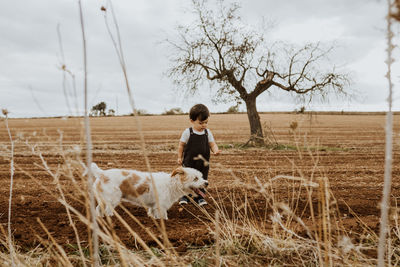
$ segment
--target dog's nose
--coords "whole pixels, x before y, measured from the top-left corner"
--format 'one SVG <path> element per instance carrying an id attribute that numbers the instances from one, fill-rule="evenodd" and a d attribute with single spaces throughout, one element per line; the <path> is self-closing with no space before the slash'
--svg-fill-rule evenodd
<path id="1" fill-rule="evenodd" d="M 207 188 L 208 184 L 209 184 L 207 180 L 205 181 L 205 185 Z"/>

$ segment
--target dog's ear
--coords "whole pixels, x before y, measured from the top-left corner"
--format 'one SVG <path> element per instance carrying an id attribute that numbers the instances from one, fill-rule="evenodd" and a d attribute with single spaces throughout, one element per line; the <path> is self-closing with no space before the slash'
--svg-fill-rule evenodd
<path id="1" fill-rule="evenodd" d="M 177 168 L 172 172 L 171 177 L 173 177 L 178 174 L 182 175 L 183 173 L 184 175 L 184 171 L 182 167 L 179 167 Z"/>

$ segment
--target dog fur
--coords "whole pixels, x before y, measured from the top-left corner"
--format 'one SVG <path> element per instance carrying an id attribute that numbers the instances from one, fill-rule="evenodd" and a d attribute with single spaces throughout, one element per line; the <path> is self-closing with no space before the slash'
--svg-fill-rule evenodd
<path id="1" fill-rule="evenodd" d="M 128 202 L 146 208 L 149 216 L 158 219 L 168 219 L 167 214 L 167 210 L 179 199 L 184 195 L 193 194 L 201 194 L 198 188 L 204 188 L 208 185 L 207 181 L 203 179 L 202 173 L 195 169 L 180 167 L 176 169 L 170 174 L 163 172 L 156 172 L 152 173 L 133 170 L 115 169 L 102 170 L 93 162 L 91 168 L 93 174 L 96 179 L 93 185 L 93 189 L 98 203 L 96 210 L 97 216 L 113 216 L 114 208 L 122 201 Z M 155 190 L 158 194 L 159 208 L 156 199 Z M 155 191 L 151 178 L 154 181 Z"/>

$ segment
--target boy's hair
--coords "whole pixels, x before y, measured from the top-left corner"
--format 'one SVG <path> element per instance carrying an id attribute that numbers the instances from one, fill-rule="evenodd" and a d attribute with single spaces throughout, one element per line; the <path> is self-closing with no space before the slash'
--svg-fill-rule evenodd
<path id="1" fill-rule="evenodd" d="M 200 120 L 198 121 L 203 121 L 207 119 L 210 115 L 208 108 L 205 105 L 201 104 L 196 104 L 190 109 L 189 116 L 191 120 L 195 121 L 198 119 Z"/>

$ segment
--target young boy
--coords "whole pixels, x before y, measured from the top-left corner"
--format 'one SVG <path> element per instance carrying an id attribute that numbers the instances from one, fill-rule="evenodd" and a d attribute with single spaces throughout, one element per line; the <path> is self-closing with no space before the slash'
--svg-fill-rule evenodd
<path id="1" fill-rule="evenodd" d="M 208 108 L 202 104 L 195 104 L 190 110 L 189 116 L 192 127 L 185 129 L 181 136 L 178 149 L 178 158 L 177 163 L 186 167 L 192 167 L 202 172 L 203 178 L 207 180 L 209 168 L 208 163 L 210 156 L 210 149 L 214 155 L 218 155 L 220 151 L 210 130 L 207 130 L 208 119 L 210 115 Z M 201 195 L 193 199 L 195 200 L 199 206 L 207 205 L 206 201 Z M 186 195 L 180 199 L 179 204 L 186 204 L 190 201 Z M 203 188 L 203 193 L 205 193 Z"/>

